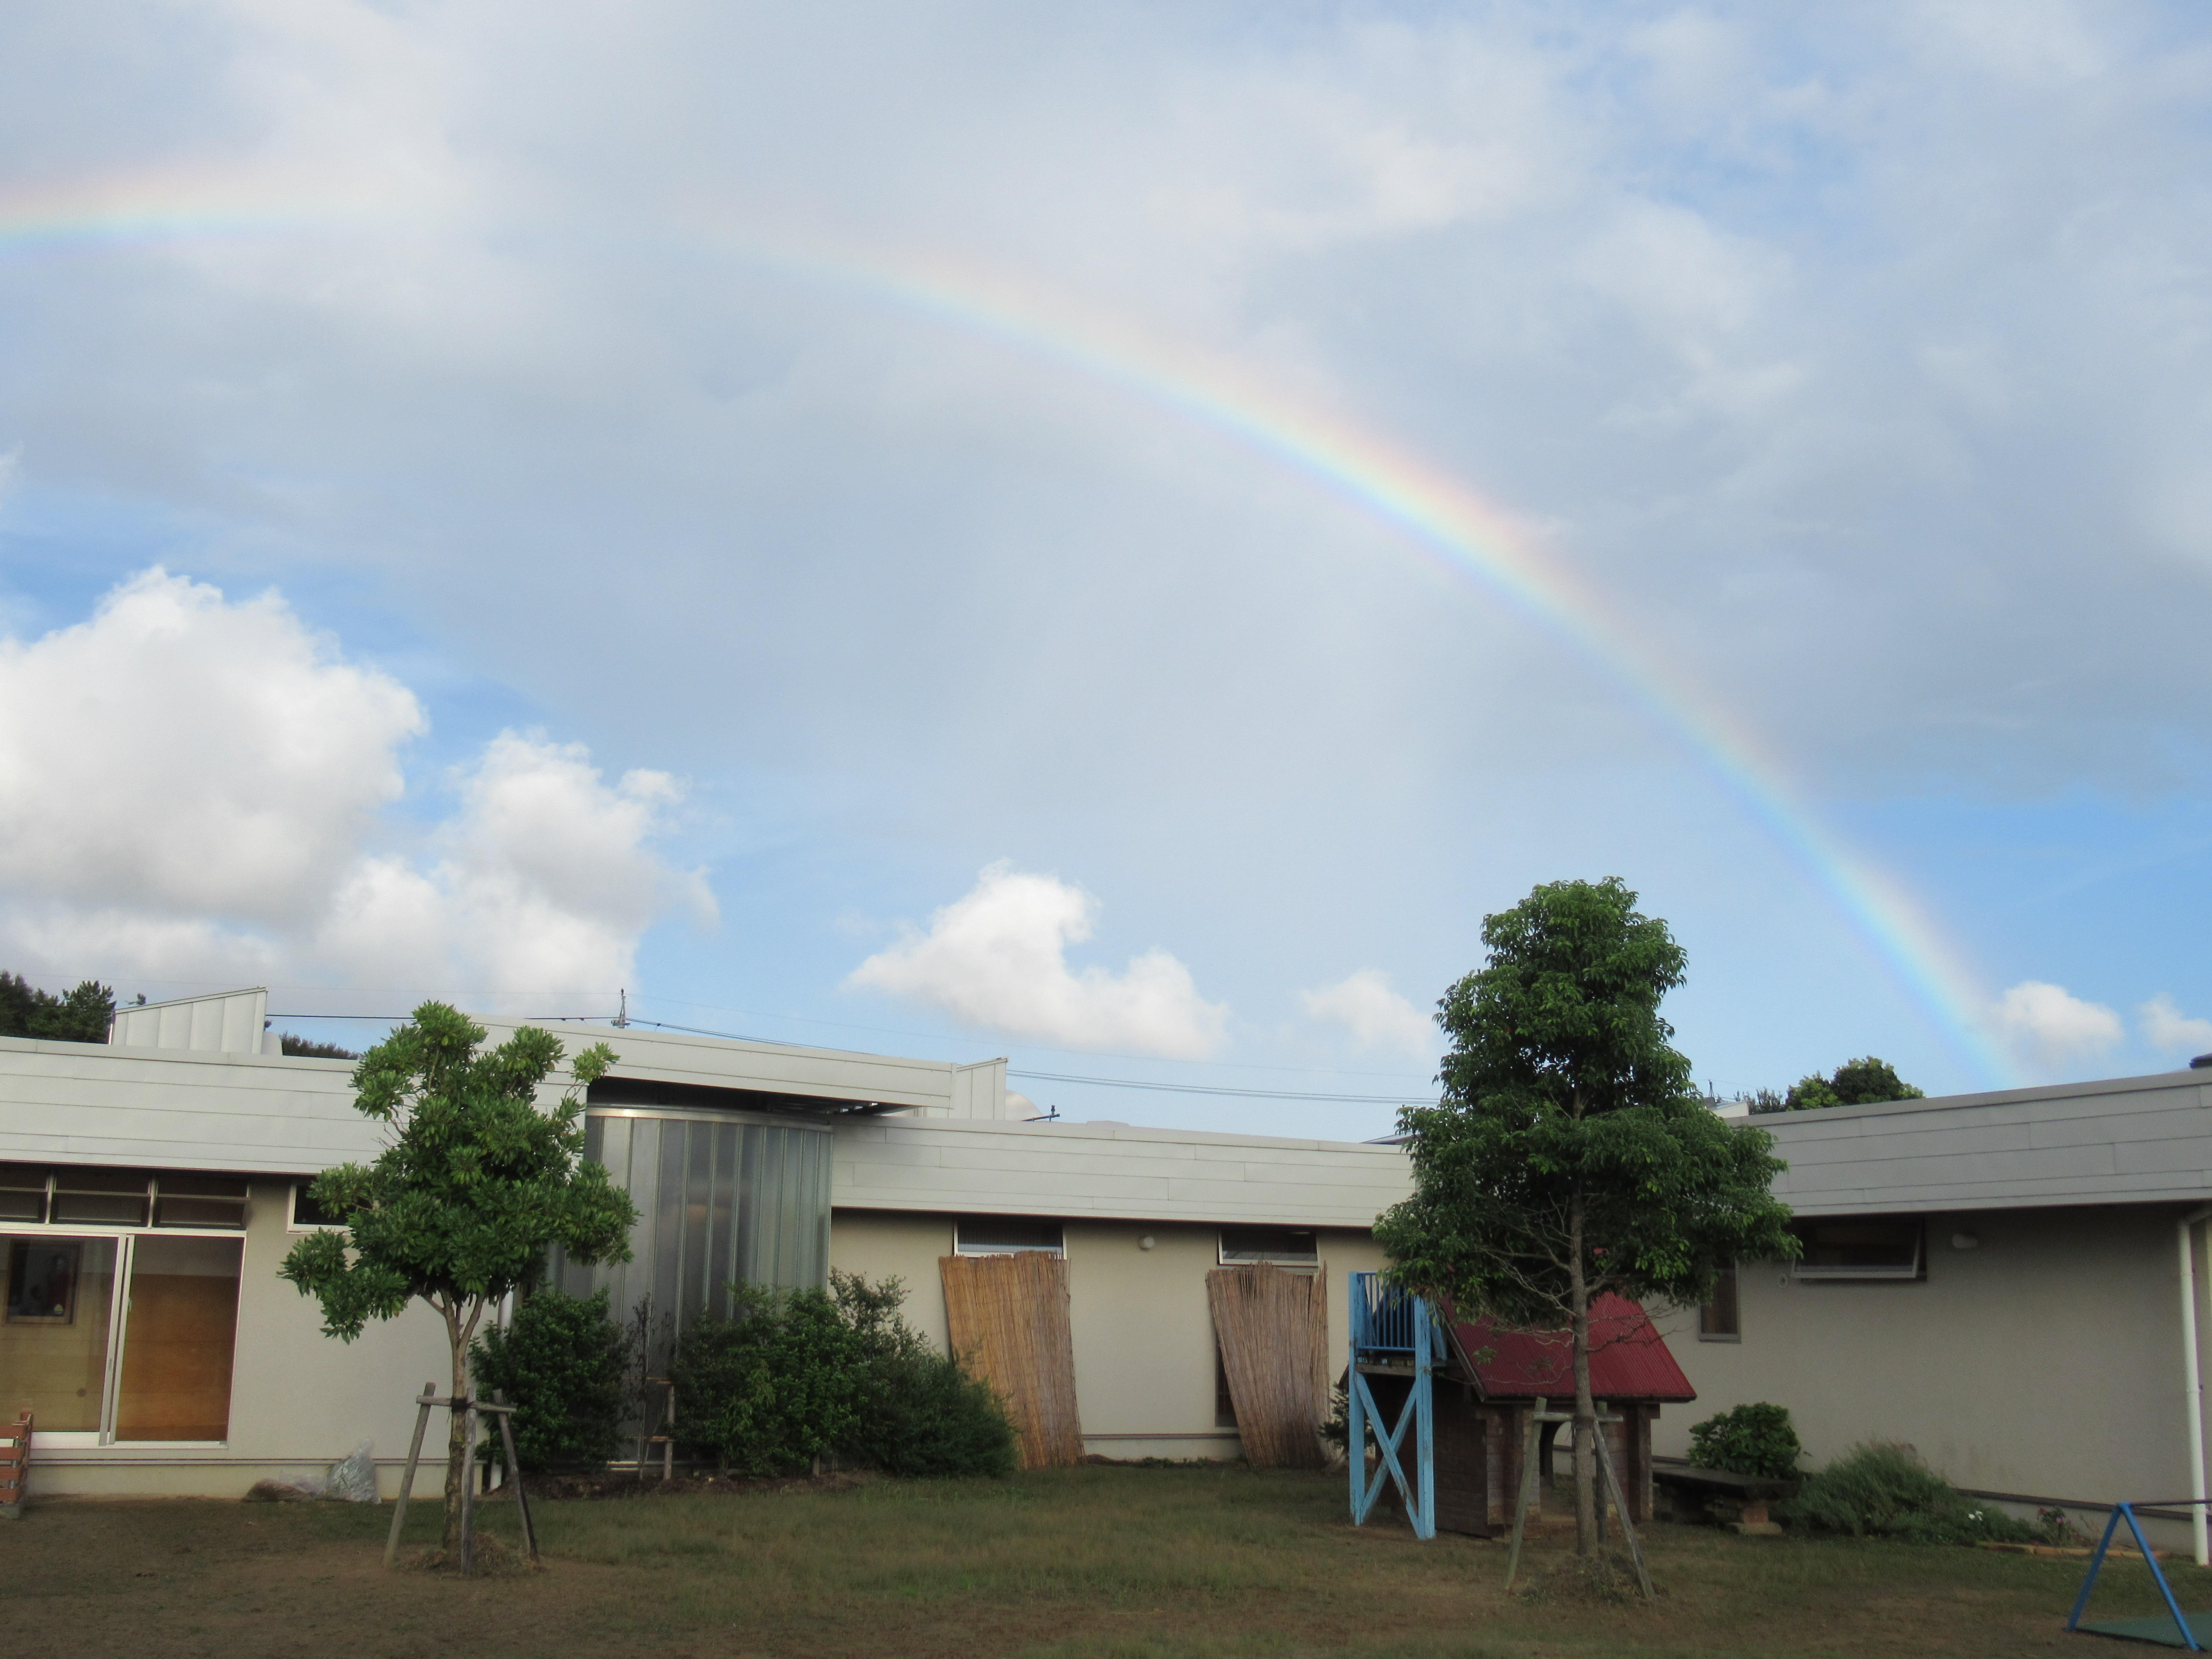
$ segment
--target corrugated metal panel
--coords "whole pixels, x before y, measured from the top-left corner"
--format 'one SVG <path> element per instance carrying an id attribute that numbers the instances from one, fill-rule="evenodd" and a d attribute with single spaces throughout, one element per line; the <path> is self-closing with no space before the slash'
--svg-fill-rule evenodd
<path id="1" fill-rule="evenodd" d="M 657 1316 L 673 1316 L 678 1326 L 702 1314 L 726 1315 L 732 1283 L 819 1289 L 827 1284 L 831 1137 L 825 1127 L 702 1113 L 667 1114 L 628 1108 L 586 1115 L 586 1157 L 605 1164 L 615 1183 L 628 1192 L 641 1213 L 630 1237 L 632 1261 L 591 1268 L 554 1263 L 556 1284 L 580 1296 L 606 1286 L 617 1317 L 626 1317 L 649 1297 Z"/>
<path id="2" fill-rule="evenodd" d="M 108 1041 L 112 1045 L 204 1053 L 258 1054 L 263 1052 L 267 994 L 262 987 L 223 994 L 121 1007 L 112 1018 Z"/>
<path id="3" fill-rule="evenodd" d="M 1607 1293 L 1592 1302 L 1590 1370 L 1593 1398 L 1601 1401 L 1688 1401 L 1697 1395 L 1665 1342 L 1639 1304 Z M 1489 1321 L 1456 1322 L 1451 1327 L 1462 1363 L 1470 1363 L 1485 1393 L 1493 1397 L 1571 1399 L 1574 1392 L 1571 1345 L 1569 1333 L 1537 1334 L 1498 1330 Z M 1486 1349 L 1493 1356 L 1485 1362 L 1476 1358 Z"/>

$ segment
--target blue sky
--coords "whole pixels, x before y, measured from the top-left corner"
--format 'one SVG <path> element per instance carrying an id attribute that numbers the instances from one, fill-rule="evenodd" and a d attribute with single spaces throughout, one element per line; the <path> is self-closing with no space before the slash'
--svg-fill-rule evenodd
<path id="1" fill-rule="evenodd" d="M 1932 1091 L 2166 1068 L 2212 1045 L 2205 931 L 2212 308 L 2212 30 L 2181 5 L 1877 4 L 1834 16 L 1747 6 L 909 6 L 239 4 L 86 20 L 50 9 L 0 23 L 0 949 L 49 983 L 97 975 L 131 994 L 266 980 L 285 1013 L 381 1013 L 433 994 L 532 1013 L 605 1009 L 787 1040 L 1014 1060 L 1018 1070 L 1282 1091 L 1278 1099 L 1036 1081 L 1029 1091 L 1073 1115 L 1330 1134 L 1377 1133 L 1434 1070 L 1427 1008 L 1480 957 L 1480 920 L 1547 878 L 1622 875 L 1691 951 L 1672 1014 L 1699 1074 L 1733 1092 L 1875 1052 Z M 1304 469 L 1190 415 L 1157 386 L 919 301 L 884 275 L 923 269 L 1152 342 L 1162 362 L 1206 362 L 1487 501 L 1560 579 L 1586 586 L 1754 740 L 1811 823 L 1899 893 L 1956 969 L 1935 1000 L 1681 739 L 1559 632 Z"/>

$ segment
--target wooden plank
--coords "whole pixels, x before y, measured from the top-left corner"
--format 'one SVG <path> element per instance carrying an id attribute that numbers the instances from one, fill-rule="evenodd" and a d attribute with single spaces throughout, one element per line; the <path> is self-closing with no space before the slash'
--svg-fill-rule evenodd
<path id="1" fill-rule="evenodd" d="M 1076 1465 L 1085 1455 L 1076 1397 L 1066 1261 L 1046 1251 L 1020 1251 L 1006 1255 L 940 1258 L 951 1352 L 998 1394 L 1014 1426 L 1022 1468 Z"/>
<path id="2" fill-rule="evenodd" d="M 1207 1273 L 1208 1297 L 1246 1459 L 1255 1466 L 1320 1468 L 1327 1462 L 1317 1430 L 1326 1415 L 1326 1283 L 1323 1275 L 1293 1273 L 1267 1263 L 1215 1269 Z"/>

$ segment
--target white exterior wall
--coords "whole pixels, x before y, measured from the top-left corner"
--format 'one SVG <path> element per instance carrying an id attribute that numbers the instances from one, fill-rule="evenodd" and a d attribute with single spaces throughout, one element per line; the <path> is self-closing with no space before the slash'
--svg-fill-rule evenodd
<path id="1" fill-rule="evenodd" d="M 1735 1405 L 1763 1400 L 1788 1407 L 1814 1469 L 1862 1441 L 1906 1442 L 1956 1485 L 1971 1490 L 2096 1503 L 2185 1497 L 2190 1493 L 2175 1209 L 2151 1206 L 1934 1212 L 1926 1217 L 1928 1273 L 1924 1282 L 1801 1280 L 1781 1264 L 1746 1265 L 1739 1270 L 1740 1340 L 1699 1340 L 1693 1311 L 1660 1322 L 1699 1399 L 1661 1419 L 1654 1440 L 1661 1455 L 1686 1455 L 1690 1426 Z M 1973 1249 L 1953 1249 L 1954 1232 L 1979 1239 Z"/>
<path id="2" fill-rule="evenodd" d="M 834 1190 L 837 1207 L 1370 1228 L 1379 1212 L 1407 1194 L 1410 1169 L 1401 1147 L 1222 1134 L 1106 1123 L 951 1121 L 863 1117 L 838 1122 Z"/>
<path id="3" fill-rule="evenodd" d="M 1078 1402 L 1087 1452 L 1112 1457 L 1226 1458 L 1242 1455 L 1237 1433 L 1215 1421 L 1215 1343 L 1205 1276 L 1218 1266 L 1218 1225 L 1176 1221 L 1072 1217 L 1063 1219 Z M 945 1213 L 837 1210 L 832 1220 L 832 1265 L 876 1279 L 896 1274 L 907 1285 L 907 1321 L 943 1348 L 946 1340 L 945 1310 L 939 1263 L 954 1247 L 954 1218 Z M 1329 1287 L 1329 1376 L 1341 1370 L 1349 1342 L 1348 1274 L 1382 1266 L 1381 1253 L 1364 1228 L 1328 1228 L 1317 1231 L 1318 1248 Z"/>

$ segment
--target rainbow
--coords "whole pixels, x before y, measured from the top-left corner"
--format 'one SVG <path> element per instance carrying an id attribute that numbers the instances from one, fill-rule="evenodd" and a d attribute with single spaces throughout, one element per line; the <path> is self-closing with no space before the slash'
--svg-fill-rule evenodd
<path id="1" fill-rule="evenodd" d="M 1361 426 L 1261 383 L 1239 364 L 1139 328 L 1125 318 L 1034 287 L 1005 273 L 947 258 L 775 245 L 708 232 L 727 252 L 817 283 L 830 283 L 1062 364 L 1222 432 L 1389 523 L 1452 574 L 1475 580 L 1563 637 L 1676 742 L 1840 910 L 1972 1070 L 1986 1081 L 2012 1082 L 2015 1069 L 1985 1033 L 1984 991 L 1960 951 L 1901 884 L 1849 848 L 1823 824 L 1734 711 L 1643 640 L 1592 586 L 1547 548 L 1532 530 L 1434 467 Z"/>
<path id="2" fill-rule="evenodd" d="M 1984 993 L 1960 953 L 1905 888 L 1844 845 L 1824 825 L 1735 712 L 1635 630 L 1532 530 L 1418 457 L 1351 421 L 1262 383 L 1243 366 L 1000 271 L 949 258 L 772 240 L 729 234 L 719 214 L 699 215 L 694 233 L 724 252 L 817 285 L 830 285 L 1044 358 L 1219 431 L 1388 523 L 1447 571 L 1477 582 L 1560 635 L 1680 746 L 1838 908 L 1973 1071 L 1987 1080 L 2011 1081 L 2014 1070 L 1986 1035 Z M 0 197 L 0 252 L 340 226 L 374 219 L 374 191 L 349 192 L 298 179 L 180 170 Z"/>

